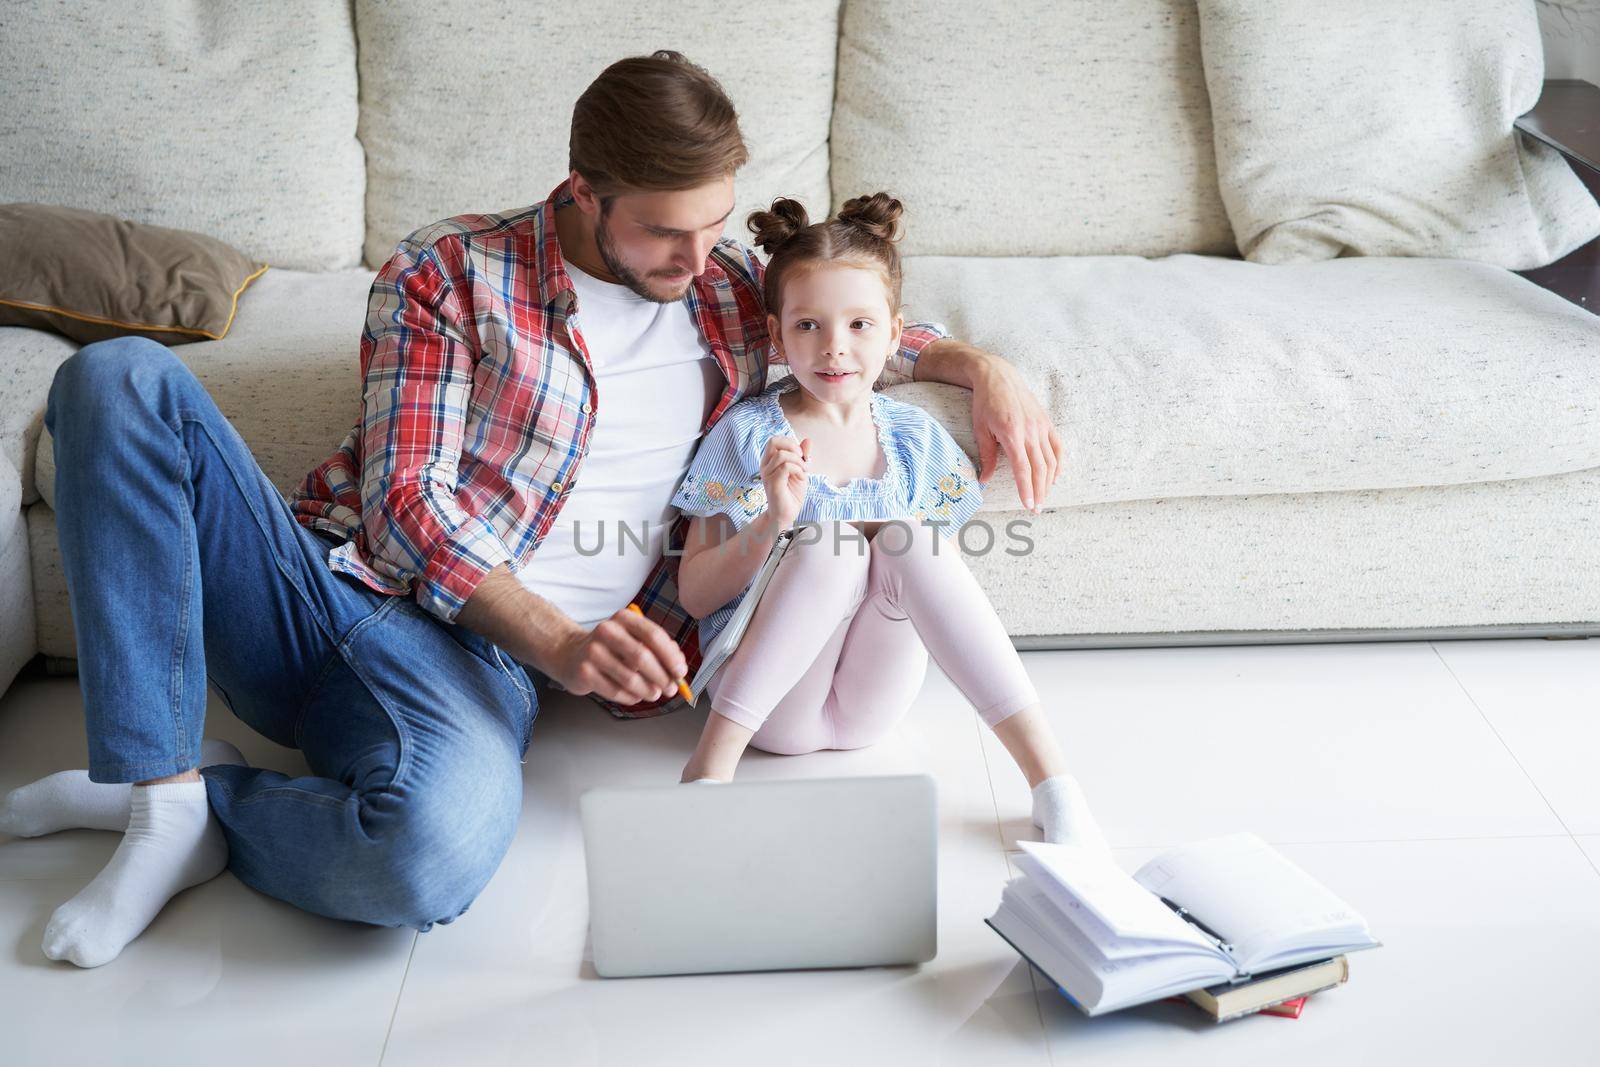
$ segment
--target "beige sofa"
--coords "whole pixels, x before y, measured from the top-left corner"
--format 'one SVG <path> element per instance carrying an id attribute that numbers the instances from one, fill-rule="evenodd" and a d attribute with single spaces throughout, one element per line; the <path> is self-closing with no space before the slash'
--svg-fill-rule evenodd
<path id="1" fill-rule="evenodd" d="M 565 174 L 565 129 L 575 95 L 612 58 L 674 46 L 711 69 L 735 97 L 752 151 L 734 219 L 778 194 L 799 196 L 816 212 L 855 193 L 886 187 L 907 200 L 907 308 L 1021 365 L 1065 438 L 1068 461 L 1041 517 L 1022 511 L 1005 463 L 980 513 L 999 533 L 992 551 L 971 535 L 967 557 L 1021 647 L 1600 633 L 1600 319 L 1499 266 L 1459 259 L 1370 257 L 1272 266 L 1240 260 L 1220 193 L 1195 4 L 1172 0 L 1001 6 L 979 21 L 932 0 L 810 0 L 772 5 L 681 2 L 659 14 L 614 0 L 568 8 L 459 0 L 290 0 L 274 5 L 218 3 L 189 23 L 121 25 L 115 4 L 82 2 L 100 16 L 62 20 L 56 7 L 15 15 L 8 34 L 47 64 L 16 62 L 21 46 L 0 44 L 6 96 L 25 118 L 0 126 L 0 200 L 55 201 L 214 234 L 274 265 L 244 296 L 228 337 L 178 348 L 283 492 L 333 449 L 358 415 L 357 343 L 372 273 L 404 233 L 452 213 L 514 209 L 544 197 Z M 77 655 L 52 513 L 53 458 L 40 421 L 51 377 L 77 346 L 53 334 L 5 327 L 0 343 L 0 686 L 38 652 L 60 667 Z M 933 410 L 974 454 L 965 391 L 909 382 L 892 393 Z M 1032 552 L 1012 555 L 1011 522 L 1028 521 Z"/>

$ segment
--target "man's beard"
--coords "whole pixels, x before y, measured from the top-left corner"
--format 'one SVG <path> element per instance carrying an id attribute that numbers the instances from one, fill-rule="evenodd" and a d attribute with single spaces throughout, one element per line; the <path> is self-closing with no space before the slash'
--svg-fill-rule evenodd
<path id="1" fill-rule="evenodd" d="M 655 303 L 670 303 L 680 301 L 687 293 L 689 283 L 685 283 L 683 291 L 671 296 L 662 296 L 650 289 L 643 278 L 623 262 L 610 238 L 606 217 L 609 207 L 603 208 L 596 227 L 596 243 L 599 256 L 606 269 L 623 285 L 642 298 Z"/>

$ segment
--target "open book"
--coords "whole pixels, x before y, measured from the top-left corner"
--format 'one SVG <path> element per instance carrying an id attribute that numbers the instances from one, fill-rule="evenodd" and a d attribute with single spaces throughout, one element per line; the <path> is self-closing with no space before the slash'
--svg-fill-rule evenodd
<path id="1" fill-rule="evenodd" d="M 790 527 L 779 533 L 760 569 L 747 587 L 739 606 L 708 648 L 702 650 L 702 661 L 689 687 L 692 697 L 691 704 L 697 704 L 705 686 L 715 674 L 718 668 L 733 654 L 744 634 L 772 575 L 800 527 Z"/>
<path id="2" fill-rule="evenodd" d="M 1006 885 L 998 911 L 986 922 L 1067 994 L 1086 1014 L 1094 1015 L 1219 984 L 1246 982 L 1273 972 L 1380 945 L 1357 913 L 1314 878 L 1252 833 L 1238 833 L 1176 847 L 1160 854 L 1130 876 L 1107 854 L 1074 846 L 1020 841 L 1024 854 L 1015 860 L 1023 874 Z"/>

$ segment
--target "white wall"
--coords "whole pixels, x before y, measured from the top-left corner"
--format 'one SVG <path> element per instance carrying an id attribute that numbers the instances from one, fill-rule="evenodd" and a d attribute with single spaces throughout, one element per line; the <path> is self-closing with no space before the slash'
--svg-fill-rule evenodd
<path id="1" fill-rule="evenodd" d="M 1537 0 L 1538 11 L 1545 52 L 1545 79 L 1563 79 L 1578 78 L 1600 86 L 1600 0 Z"/>

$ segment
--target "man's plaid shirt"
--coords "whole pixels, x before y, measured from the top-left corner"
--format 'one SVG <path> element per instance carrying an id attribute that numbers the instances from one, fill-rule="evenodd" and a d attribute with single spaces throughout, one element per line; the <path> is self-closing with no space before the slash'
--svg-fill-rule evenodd
<path id="1" fill-rule="evenodd" d="M 363 392 L 360 419 L 334 454 L 307 475 L 289 498 L 297 522 L 348 539 L 329 554 L 329 566 L 389 595 L 414 595 L 420 607 L 450 622 L 490 570 L 504 562 L 513 572 L 533 556 L 575 486 L 603 398 L 596 394 L 592 360 L 579 331 L 581 317 L 556 235 L 555 209 L 573 201 L 565 180 L 544 203 L 513 214 L 462 214 L 407 235 L 374 280 L 359 350 Z M 766 329 L 762 265 L 750 249 L 724 237 L 685 298 L 726 383 L 702 431 L 709 430 L 733 403 L 766 387 L 768 363 L 780 362 Z M 634 599 L 682 648 L 691 676 L 700 663 L 696 621 L 678 603 L 675 579 L 689 519 L 679 514 L 668 533 L 668 548 Z M 909 381 L 916 357 L 927 344 L 946 334 L 935 324 L 912 324 L 887 367 L 891 380 Z M 613 715 L 626 718 L 658 715 L 684 706 L 681 696 L 626 706 L 595 697 Z"/>

